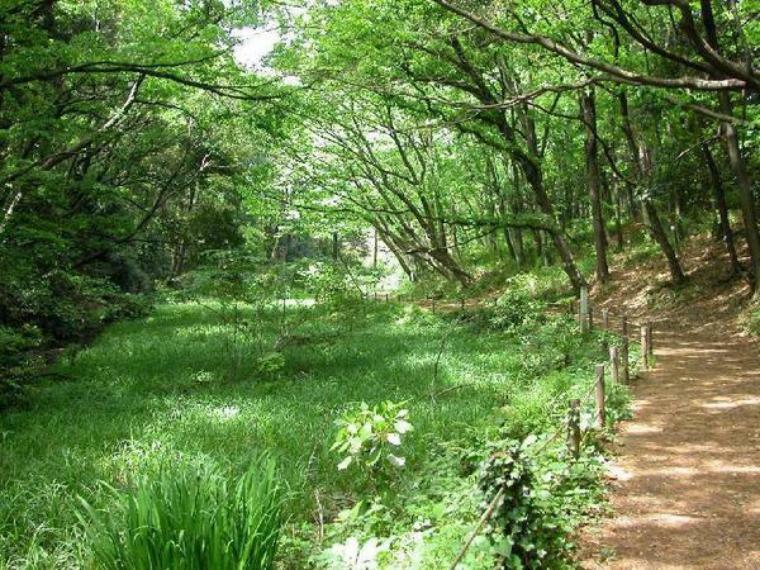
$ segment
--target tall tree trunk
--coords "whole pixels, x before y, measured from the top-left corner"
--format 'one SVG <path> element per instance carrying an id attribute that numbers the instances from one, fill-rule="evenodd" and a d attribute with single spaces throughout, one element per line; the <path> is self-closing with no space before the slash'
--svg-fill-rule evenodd
<path id="1" fill-rule="evenodd" d="M 529 156 L 517 148 L 509 126 L 502 122 L 500 126 L 505 139 L 510 142 L 512 158 L 520 167 L 529 185 L 533 191 L 536 205 L 551 227 L 548 231 L 562 263 L 563 269 L 567 275 L 575 294 L 579 296 L 581 287 L 587 286 L 586 280 L 578 269 L 574 257 L 562 231 L 556 226 L 555 213 L 551 202 L 544 186 L 540 166 Z M 538 155 L 534 147 L 534 155 Z"/>
<path id="2" fill-rule="evenodd" d="M 573 191 L 572 190 L 574 185 L 566 183 L 563 188 L 563 199 L 564 203 L 560 218 L 560 224 L 562 229 L 565 231 L 573 217 L 574 201 Z"/>
<path id="3" fill-rule="evenodd" d="M 512 213 L 518 215 L 523 212 L 523 195 L 522 193 L 520 171 L 516 163 L 512 160 L 513 174 L 513 179 L 514 197 L 511 202 L 512 208 Z M 525 248 L 522 229 L 518 228 L 514 228 L 509 230 L 512 234 L 518 268 L 522 267 L 525 262 Z"/>
<path id="4" fill-rule="evenodd" d="M 404 272 L 411 281 L 414 282 L 414 275 L 413 270 L 407 258 L 404 254 L 399 246 L 390 235 L 384 232 L 382 228 L 375 227 L 381 236 L 383 242 L 394 256 Z M 332 235 L 333 241 L 333 255 L 335 260 L 338 260 L 339 248 L 338 233 L 334 231 Z"/>
<path id="5" fill-rule="evenodd" d="M 702 143 L 701 147 L 703 154 L 710 176 L 716 209 L 718 213 L 721 236 L 729 256 L 732 276 L 741 272 L 741 268 L 735 246 L 733 231 L 730 224 L 725 194 L 719 171 L 711 151 L 707 143 Z"/>
<path id="6" fill-rule="evenodd" d="M 373 268 L 377 268 L 378 260 L 378 232 L 376 227 L 373 233 Z"/>
<path id="7" fill-rule="evenodd" d="M 453 249 L 455 258 L 461 260 L 462 256 L 461 255 L 461 251 L 459 242 L 459 238 L 457 226 L 452 226 Z"/>
<path id="8" fill-rule="evenodd" d="M 472 282 L 472 276 L 461 268 L 460 266 L 447 250 L 443 249 L 433 249 L 430 253 L 430 258 L 436 262 L 432 264 L 442 275 L 447 275 L 457 281 L 464 287 L 468 287 Z"/>
<path id="9" fill-rule="evenodd" d="M 679 285 L 685 281 L 685 277 L 675 250 L 671 244 L 665 231 L 656 208 L 649 197 L 644 196 L 641 201 L 642 218 L 648 231 L 661 250 L 667 262 L 673 284 Z M 631 124 L 627 103 L 624 93 L 620 97 L 620 109 L 623 119 L 624 130 L 633 158 L 633 164 L 636 171 L 639 184 L 651 184 L 652 176 L 652 167 L 649 149 L 645 145 L 638 143 Z M 632 196 L 632 191 L 629 186 L 629 191 Z"/>
<path id="10" fill-rule="evenodd" d="M 5 230 L 13 214 L 14 210 L 20 201 L 23 193 L 19 190 L 12 197 L 7 206 L 4 206 L 2 214 L 2 219 L 0 219 L 0 238 L 5 231 Z"/>
<path id="11" fill-rule="evenodd" d="M 615 215 L 615 209 L 614 205 L 615 197 L 609 181 L 609 179 L 604 170 L 600 168 L 600 177 L 602 193 L 602 211 L 604 220 L 608 220 Z M 604 227 L 606 244 L 608 251 L 610 246 L 610 242 L 612 238 L 610 232 L 605 225 Z"/>
<path id="12" fill-rule="evenodd" d="M 643 198 L 642 203 L 645 223 L 652 237 L 659 246 L 667 260 L 668 266 L 672 281 L 676 285 L 682 284 L 686 279 L 675 251 L 671 244 L 663 227 L 658 213 L 656 207 L 649 198 Z"/>
<path id="13" fill-rule="evenodd" d="M 643 175 L 639 166 L 639 153 L 638 144 L 631 123 L 627 97 L 625 91 L 621 91 L 619 95 L 619 102 L 622 121 L 622 127 L 631 156 L 633 164 L 639 178 Z M 634 221 L 639 221 L 639 210 L 636 203 L 633 189 L 630 185 L 626 185 L 626 196 L 628 204 L 629 214 Z"/>
<path id="14" fill-rule="evenodd" d="M 726 141 L 729 159 L 735 174 L 739 190 L 744 227 L 746 237 L 750 253 L 750 280 L 755 299 L 760 299 L 760 239 L 760 231 L 758 227 L 758 221 L 751 180 L 739 147 L 737 131 L 732 123 L 723 123 L 723 130 Z M 723 111 L 724 113 L 731 112 L 730 101 Z M 728 96 L 720 96 L 728 101 Z"/>
<path id="15" fill-rule="evenodd" d="M 598 157 L 598 148 L 596 134 L 596 113 L 594 91 L 590 90 L 581 94 L 581 107 L 584 120 L 586 135 L 585 148 L 587 181 L 592 212 L 592 221 L 595 244 L 596 262 L 596 277 L 600 283 L 606 283 L 609 279 L 609 268 L 607 260 L 607 243 L 601 199 L 601 184 Z"/>
<path id="16" fill-rule="evenodd" d="M 543 255 L 544 265 L 548 267 L 552 265 L 553 261 L 552 249 L 548 247 L 544 247 L 543 251 Z M 550 236 L 549 232 L 545 232 L 547 238 L 551 237 Z"/>
<path id="17" fill-rule="evenodd" d="M 620 252 L 624 250 L 624 238 L 622 220 L 622 195 L 620 191 L 620 187 L 618 186 L 615 191 L 614 196 L 615 209 L 616 229 L 617 251 Z"/>
<path id="18" fill-rule="evenodd" d="M 733 122 L 725 120 L 722 124 L 722 131 L 725 140 L 730 163 L 734 172 L 739 189 L 742 213 L 746 237 L 750 253 L 750 268 L 749 277 L 754 299 L 760 301 L 760 231 L 751 179 L 747 169 L 745 160 L 741 152 L 736 128 Z M 710 0 L 701 0 L 700 4 L 707 40 L 711 47 L 716 51 L 720 50 L 714 17 Z M 733 108 L 729 92 L 720 92 L 718 96 L 721 111 L 724 115 L 733 116 Z"/>
<path id="19" fill-rule="evenodd" d="M 519 269 L 522 261 L 516 249 L 512 236 L 511 230 L 508 226 L 504 225 L 503 230 L 503 236 L 510 255 Z M 503 222 L 506 222 L 508 214 L 508 206 L 503 191 L 499 197 L 499 211 Z"/>
<path id="20" fill-rule="evenodd" d="M 537 266 L 543 262 L 544 256 L 544 251 L 543 240 L 541 230 L 537 229 L 533 229 L 532 232 L 535 245 L 536 256 L 533 263 Z"/>
<path id="21" fill-rule="evenodd" d="M 332 232 L 332 258 L 334 261 L 338 261 L 340 250 L 340 246 L 338 232 Z"/>
<path id="22" fill-rule="evenodd" d="M 578 269 L 571 250 L 565 239 L 565 237 L 559 229 L 553 226 L 555 222 L 553 208 L 544 188 L 540 174 L 536 169 L 527 168 L 526 177 L 534 192 L 537 205 L 552 226 L 548 231 L 560 258 L 564 269 L 576 294 L 580 294 L 580 289 L 588 284 Z"/>
<path id="23" fill-rule="evenodd" d="M 187 236 L 182 236 L 173 260 L 172 275 L 175 277 L 182 274 L 185 270 L 185 264 L 187 259 L 188 241 Z M 186 205 L 184 210 L 187 217 L 189 218 L 195 207 L 201 187 L 200 183 L 197 179 L 195 183 L 191 188 Z"/>

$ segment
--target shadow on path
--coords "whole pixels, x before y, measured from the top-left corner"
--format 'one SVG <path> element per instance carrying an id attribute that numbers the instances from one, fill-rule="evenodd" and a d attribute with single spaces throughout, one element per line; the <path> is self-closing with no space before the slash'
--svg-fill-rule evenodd
<path id="1" fill-rule="evenodd" d="M 639 379 L 634 387 L 635 405 L 634 420 L 623 424 L 619 438 L 618 456 L 611 469 L 613 517 L 603 522 L 602 527 L 585 531 L 581 566 L 585 568 L 648 569 L 703 568 L 717 569 L 760 568 L 760 356 L 757 345 L 743 339 L 718 338 L 696 329 L 660 330 L 655 336 L 656 368 Z"/>

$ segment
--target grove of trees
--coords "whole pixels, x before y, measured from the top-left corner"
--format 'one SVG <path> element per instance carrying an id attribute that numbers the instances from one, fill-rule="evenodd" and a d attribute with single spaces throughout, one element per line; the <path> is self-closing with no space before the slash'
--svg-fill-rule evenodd
<path id="1" fill-rule="evenodd" d="M 518 270 L 537 261 L 561 264 L 575 290 L 586 282 L 576 259 L 583 243 L 593 244 L 598 282 L 609 279 L 608 249 L 625 247 L 626 234 L 643 225 L 660 250 L 675 284 L 685 280 L 677 249 L 687 218 L 714 219 L 714 233 L 724 241 L 732 273 L 747 278 L 757 296 L 760 250 L 756 172 L 758 74 L 752 62 L 758 48 L 757 6 L 752 2 L 700 0 L 467 2 L 436 0 L 306 2 L 302 7 L 207 0 L 184 2 L 16 0 L 3 5 L 0 86 L 2 145 L 0 320 L 8 330 L 31 324 L 61 339 L 94 328 L 104 315 L 92 309 L 124 292 L 144 292 L 199 265 L 205 252 L 248 246 L 264 259 L 281 257 L 294 232 L 329 239 L 327 228 L 373 228 L 410 277 L 430 272 L 465 286 L 472 283 L 484 250 Z M 235 29 L 277 26 L 282 41 L 267 58 L 268 74 L 255 73 L 234 59 Z"/>
<path id="2" fill-rule="evenodd" d="M 0 567 L 76 567 L 91 559 L 121 569 L 131 547 L 146 568 L 228 568 L 330 567 L 326 559 L 355 562 L 365 554 L 424 556 L 432 568 L 477 558 L 483 567 L 563 567 L 573 546 L 569 536 L 602 499 L 601 439 L 629 410 L 628 387 L 608 384 L 610 415 L 595 415 L 590 372 L 621 340 L 601 330 L 586 331 L 564 312 L 550 310 L 547 301 L 565 301 L 593 284 L 603 293 L 620 265 L 645 261 L 662 269 L 657 288 L 700 294 L 685 254 L 687 237 L 709 235 L 722 250 L 720 280 L 735 283 L 750 328 L 760 329 L 760 71 L 760 2 L 753 0 L 3 0 L 0 4 Z M 567 399 L 575 422 L 596 431 L 573 451 L 560 439 L 569 423 Z M 487 510 L 495 517 L 486 541 L 465 540 Z M 416 303 L 366 303 L 371 294 L 402 293 Z M 110 323 L 150 314 L 148 319 L 118 324 L 89 350 L 80 350 Z M 457 295 L 461 302 L 436 313 L 434 299 Z M 631 344 L 632 368 L 641 350 Z"/>

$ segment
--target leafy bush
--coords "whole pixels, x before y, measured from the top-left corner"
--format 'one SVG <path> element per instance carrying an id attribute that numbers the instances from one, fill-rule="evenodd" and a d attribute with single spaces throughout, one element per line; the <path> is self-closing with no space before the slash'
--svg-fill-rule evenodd
<path id="1" fill-rule="evenodd" d="M 35 325 L 25 325 L 17 329 L 9 328 L 11 327 L 0 326 L 0 367 L 6 369 L 19 363 L 23 353 L 39 346 L 42 341 L 42 336 L 40 331 Z"/>
<path id="2" fill-rule="evenodd" d="M 538 508 L 533 499 L 534 473 L 533 467 L 525 455 L 523 445 L 513 440 L 502 449 L 497 449 L 487 458 L 482 467 L 480 486 L 484 493 L 488 505 L 497 499 L 497 494 L 502 493 L 503 497 L 497 506 L 490 531 L 490 535 L 503 562 L 504 568 L 521 568 L 536 565 L 546 556 L 547 551 L 542 539 L 545 514 Z"/>
<path id="3" fill-rule="evenodd" d="M 536 324 L 541 320 L 541 325 L 530 328 L 522 328 L 516 333 L 520 338 L 524 351 L 521 361 L 521 367 L 524 375 L 538 375 L 562 368 L 570 364 L 572 359 L 580 355 L 583 339 L 578 333 L 578 327 L 574 320 L 565 315 L 543 319 L 544 316 L 536 317 L 532 323 Z"/>
<path id="4" fill-rule="evenodd" d="M 384 458 L 391 464 L 399 468 L 405 465 L 405 458 L 397 454 L 402 442 L 402 436 L 413 430 L 412 426 L 407 420 L 408 410 L 403 408 L 404 403 L 385 402 L 371 408 L 363 401 L 358 408 L 349 410 L 336 423 L 340 427 L 332 449 L 346 455 L 338 465 L 339 470 L 347 469 L 354 462 L 370 469 L 378 468 L 380 460 Z"/>
<path id="5" fill-rule="evenodd" d="M 27 363 L 26 355 L 32 350 L 40 346 L 43 339 L 40 331 L 35 325 L 24 325 L 16 329 L 10 327 L 0 326 L 0 410 L 22 403 L 25 399 L 26 391 L 24 386 L 16 374 L 19 368 Z"/>
<path id="6" fill-rule="evenodd" d="M 106 321 L 114 321 L 128 319 L 133 319 L 145 316 L 150 312 L 153 307 L 153 300 L 150 296 L 143 294 L 122 293 L 117 293 L 104 299 L 109 302 L 108 310 L 106 316 Z"/>
<path id="7" fill-rule="evenodd" d="M 564 566 L 570 546 L 568 535 L 590 503 L 588 494 L 599 488 L 599 462 L 596 456 L 583 456 L 577 461 L 572 461 L 562 453 L 557 454 L 554 448 L 551 453 L 546 450 L 544 441 L 530 436 L 522 441 L 507 439 L 490 443 L 491 453 L 481 466 L 480 486 L 484 494 L 484 507 L 492 502 L 501 490 L 503 498 L 497 502 L 488 532 L 496 553 L 503 567 L 512 569 L 535 568 L 559 568 Z"/>
<path id="8" fill-rule="evenodd" d="M 284 368 L 286 363 L 283 355 L 281 352 L 273 351 L 265 354 L 258 358 L 255 364 L 254 369 L 257 375 L 264 378 L 273 378 L 280 374 Z"/>
<path id="9" fill-rule="evenodd" d="M 180 569 L 184 570 L 205 569 L 265 570 L 273 567 L 282 523 L 281 512 L 281 493 L 276 483 L 274 465 L 269 461 L 254 464 L 233 487 L 221 472 L 213 468 L 167 468 L 154 477 L 142 477 L 131 492 L 124 494 L 110 489 L 116 506 L 100 512 L 82 500 L 85 509 L 80 517 L 88 527 L 93 561 L 96 567 L 117 570 Z"/>
<path id="10" fill-rule="evenodd" d="M 61 270 L 54 270 L 42 277 L 35 287 L 26 286 L 22 283 L 11 280 L 0 282 L 0 321 L 13 327 L 20 327 L 31 322 L 47 336 L 57 340 L 67 341 L 84 339 L 101 329 L 105 324 L 120 319 L 146 315 L 151 306 L 147 296 L 124 293 L 107 280 Z"/>
<path id="11" fill-rule="evenodd" d="M 307 292 L 313 296 L 317 302 L 324 303 L 331 305 L 342 302 L 347 297 L 351 294 L 356 294 L 355 289 L 352 291 L 348 282 L 345 273 L 337 266 L 333 263 L 315 262 L 309 265 L 302 273 L 303 282 Z"/>
<path id="12" fill-rule="evenodd" d="M 491 323 L 492 327 L 499 330 L 514 331 L 520 328 L 543 322 L 545 318 L 544 313 L 545 306 L 543 302 L 535 298 L 526 288 L 518 287 L 510 287 L 497 301 Z"/>

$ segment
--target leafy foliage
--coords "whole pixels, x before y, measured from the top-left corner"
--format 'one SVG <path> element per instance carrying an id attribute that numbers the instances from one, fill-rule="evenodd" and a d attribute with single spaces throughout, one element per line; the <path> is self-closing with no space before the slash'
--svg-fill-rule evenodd
<path id="1" fill-rule="evenodd" d="M 337 466 L 339 470 L 347 469 L 353 462 L 373 471 L 381 470 L 381 461 L 386 461 L 397 468 L 403 468 L 406 462 L 405 458 L 399 454 L 403 437 L 414 429 L 407 419 L 409 412 L 402 403 L 385 401 L 378 405 L 371 407 L 365 402 L 360 403 L 357 409 L 349 410 L 336 422 L 339 428 L 332 449 L 346 455 Z"/>
<path id="2" fill-rule="evenodd" d="M 479 542 L 465 561 L 468 567 L 563 565 L 569 529 L 594 502 L 599 480 L 592 454 L 566 463 L 556 447 L 539 454 L 525 437 L 548 433 L 562 422 L 564 400 L 587 392 L 591 365 L 599 359 L 604 335 L 580 336 L 568 315 L 556 315 L 547 302 L 574 296 L 593 274 L 603 289 L 613 248 L 643 263 L 661 262 L 677 285 L 685 280 L 678 251 L 689 232 L 714 226 L 727 251 L 732 277 L 743 276 L 760 292 L 760 242 L 756 210 L 758 73 L 750 66 L 760 29 L 750 3 L 551 1 L 492 3 L 439 0 L 353 0 L 310 2 L 297 8 L 281 2 L 216 0 L 54 0 L 5 2 L 0 12 L 0 407 L 19 401 L 26 390 L 33 405 L 0 416 L 0 565 L 76 567 L 84 558 L 71 507 L 77 492 L 114 515 L 90 509 L 94 545 L 112 567 L 133 553 L 142 564 L 171 567 L 182 555 L 198 567 L 218 564 L 183 552 L 210 531 L 222 566 L 240 559 L 219 536 L 252 534 L 228 518 L 257 516 L 238 495 L 260 493 L 251 479 L 232 486 L 219 471 L 188 472 L 135 477 L 132 493 L 102 490 L 101 478 L 119 488 L 154 460 L 215 457 L 239 465 L 260 447 L 282 456 L 282 476 L 295 490 L 285 508 L 296 520 L 283 539 L 287 565 L 445 567 L 478 515 L 475 464 L 484 459 L 483 493 L 507 489 L 493 543 Z M 440 311 L 368 301 L 391 291 L 440 300 Z M 249 62 L 250 38 L 265 30 L 277 40 L 271 54 Z M 612 388 L 610 422 L 626 414 L 626 390 Z M 452 299 L 491 297 L 499 290 L 497 302 L 455 311 Z M 656 297 L 664 303 L 699 291 L 662 285 Z M 67 343 L 87 343 L 114 321 L 121 321 L 85 350 L 57 350 Z M 277 487 L 271 480 L 270 524 L 279 527 Z M 271 565 L 276 537 L 270 549 L 252 564 Z"/>
<path id="3" fill-rule="evenodd" d="M 140 477 L 132 483 L 133 489 L 125 493 L 112 489 L 112 503 L 107 511 L 98 511 L 86 502 L 81 517 L 88 528 L 93 559 L 98 568 L 117 570 L 145 570 L 159 568 L 178 570 L 207 568 L 265 570 L 273 567 L 282 523 L 281 510 L 282 494 L 276 481 L 276 473 L 271 461 L 254 465 L 232 486 L 224 474 L 213 468 L 165 467 L 158 475 Z"/>
<path id="4" fill-rule="evenodd" d="M 0 433 L 0 550 L 8 564 L 68 567 L 81 566 L 87 553 L 75 515 L 78 494 L 99 511 L 115 511 L 125 494 L 113 495 L 100 481 L 119 489 L 166 472 L 165 466 L 218 463 L 237 473 L 246 468 L 252 453 L 267 450 L 278 460 L 278 485 L 291 489 L 283 508 L 291 523 L 283 529 L 278 556 L 283 562 L 306 568 L 335 544 L 345 544 L 352 535 L 363 546 L 372 536 L 383 549 L 377 555 L 379 565 L 406 567 L 421 559 L 431 568 L 449 565 L 480 516 L 476 466 L 486 455 L 486 441 L 499 439 L 500 430 L 512 438 L 549 432 L 562 422 L 564 407 L 555 404 L 588 392 L 593 363 L 599 359 L 598 341 L 588 336 L 571 356 L 571 367 L 525 368 L 530 354 L 519 335 L 472 327 L 409 305 L 364 301 L 364 317 L 350 330 L 334 319 L 328 306 L 288 305 L 290 341 L 281 345 L 284 365 L 266 380 L 255 369 L 258 356 L 255 339 L 239 336 L 234 322 L 196 302 L 161 304 L 149 317 L 115 324 L 86 349 L 67 353 L 53 370 L 72 381 L 49 379 L 31 385 L 33 406 L 2 414 Z M 387 399 L 403 405 L 386 415 L 388 428 L 402 408 L 415 429 L 403 435 L 401 447 L 381 442 L 384 451 L 406 459 L 406 466 L 399 470 L 383 456 L 376 464 L 383 474 L 363 465 L 369 456 L 361 455 L 343 472 L 335 467 L 345 456 L 331 449 L 341 428 L 335 424 L 358 401 L 378 410 Z M 282 312 L 279 305 L 258 312 L 255 306 L 240 304 L 240 320 L 258 319 L 267 347 L 280 336 Z M 590 481 L 579 479 L 567 489 L 578 513 L 594 499 Z M 487 541 L 477 543 L 465 564 L 478 569 L 492 568 L 492 550 Z M 229 382 L 230 356 L 225 347 L 237 337 L 241 358 L 238 379 Z M 437 384 L 430 388 L 443 335 L 448 338 L 438 363 Z M 30 535 L 29 527 L 45 529 Z M 556 447 L 546 457 L 555 458 Z"/>
<path id="5" fill-rule="evenodd" d="M 507 290 L 497 301 L 491 321 L 493 327 L 511 332 L 516 332 L 526 328 L 533 328 L 545 320 L 544 312 L 545 306 L 543 302 L 533 296 L 529 291 L 522 287 L 512 287 L 508 285 Z"/>
<path id="6" fill-rule="evenodd" d="M 481 466 L 479 484 L 484 493 L 484 508 L 494 500 L 499 492 L 504 496 L 497 501 L 493 518 L 489 524 L 488 532 L 502 568 L 558 568 L 568 565 L 568 554 L 571 546 L 568 536 L 575 522 L 589 506 L 586 501 L 578 502 L 579 494 L 594 493 L 598 485 L 595 481 L 600 469 L 598 458 L 593 455 L 584 455 L 576 462 L 554 447 L 551 454 L 545 451 L 546 441 L 532 435 L 524 440 L 501 439 L 489 443 L 488 456 Z"/>

